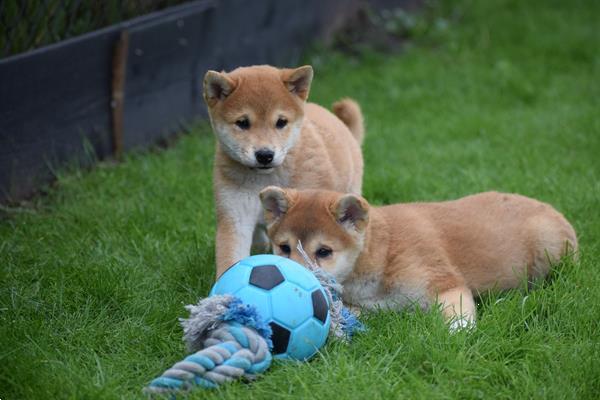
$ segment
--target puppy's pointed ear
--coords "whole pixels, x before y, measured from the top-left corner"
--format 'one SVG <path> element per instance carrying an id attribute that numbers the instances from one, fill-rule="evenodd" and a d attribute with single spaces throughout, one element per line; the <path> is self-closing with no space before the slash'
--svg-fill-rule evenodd
<path id="1" fill-rule="evenodd" d="M 266 224 L 270 225 L 276 221 L 287 212 L 292 205 L 295 197 L 294 195 L 295 191 L 291 189 L 285 190 L 276 186 L 268 186 L 259 193 L 264 211 Z"/>
<path id="2" fill-rule="evenodd" d="M 289 91 L 295 94 L 304 101 L 307 100 L 313 76 L 313 69 L 309 64 L 295 69 L 286 69 L 282 70 L 282 80 Z"/>
<path id="3" fill-rule="evenodd" d="M 224 73 L 220 73 L 215 71 L 210 70 L 205 74 L 203 83 L 204 91 L 204 97 L 207 105 L 211 106 L 224 99 L 235 89 L 235 82 Z"/>
<path id="4" fill-rule="evenodd" d="M 361 197 L 351 194 L 346 194 L 339 199 L 333 206 L 332 212 L 338 223 L 348 230 L 359 232 L 359 233 L 364 231 L 368 223 L 369 217 L 369 209 L 370 207 L 367 201 Z"/>

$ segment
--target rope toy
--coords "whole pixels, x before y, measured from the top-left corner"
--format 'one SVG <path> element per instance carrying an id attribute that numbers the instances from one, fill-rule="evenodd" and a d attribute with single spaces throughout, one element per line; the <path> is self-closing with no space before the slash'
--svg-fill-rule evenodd
<path id="1" fill-rule="evenodd" d="M 190 319 L 181 319 L 188 348 L 193 351 L 200 348 L 200 350 L 174 365 L 153 381 L 145 389 L 145 393 L 170 393 L 176 390 L 188 391 L 194 387 L 215 388 L 221 384 L 241 378 L 254 379 L 256 375 L 265 371 L 271 365 L 270 339 L 271 331 L 268 325 L 263 322 L 255 307 L 243 304 L 240 299 L 227 295 L 220 295 L 201 300 L 198 305 L 185 307 L 191 312 Z"/>
<path id="2" fill-rule="evenodd" d="M 240 379 L 252 380 L 268 369 L 272 362 L 272 329 L 264 320 L 254 305 L 244 304 L 240 298 L 230 295 L 215 295 L 199 301 L 197 305 L 185 306 L 190 313 L 189 319 L 180 319 L 184 332 L 184 338 L 188 351 L 195 352 L 174 365 L 144 388 L 146 394 L 174 394 L 180 391 L 187 392 L 198 386 L 211 389 L 225 383 Z M 357 332 L 364 331 L 364 327 L 353 313 L 341 303 L 341 287 L 332 276 L 320 268 L 305 252 L 299 242 L 298 249 L 305 260 L 305 267 L 313 272 L 328 297 L 330 318 L 329 334 L 346 342 Z"/>

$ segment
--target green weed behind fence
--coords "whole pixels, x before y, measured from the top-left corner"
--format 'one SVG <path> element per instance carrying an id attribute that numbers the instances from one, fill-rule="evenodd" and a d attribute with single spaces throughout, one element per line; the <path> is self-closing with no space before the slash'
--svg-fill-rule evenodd
<path id="1" fill-rule="evenodd" d="M 0 4 L 0 58 L 17 54 L 89 32 L 129 19 L 185 2 L 190 0 L 93 0 L 89 1 L 75 0 L 2 0 Z"/>

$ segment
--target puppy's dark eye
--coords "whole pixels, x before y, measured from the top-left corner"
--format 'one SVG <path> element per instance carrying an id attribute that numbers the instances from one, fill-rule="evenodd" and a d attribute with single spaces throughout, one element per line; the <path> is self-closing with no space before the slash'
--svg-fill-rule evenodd
<path id="1" fill-rule="evenodd" d="M 282 253 L 286 254 L 290 254 L 291 250 L 290 246 L 286 244 L 283 244 L 279 246 L 279 247 Z"/>
<path id="2" fill-rule="evenodd" d="M 316 252 L 316 256 L 319 258 L 325 258 L 331 255 L 332 254 L 332 250 L 326 247 L 320 247 Z"/>
<path id="3" fill-rule="evenodd" d="M 284 118 L 279 118 L 276 123 L 276 127 L 277 129 L 281 129 L 285 127 L 286 126 L 288 121 Z"/>
<path id="4" fill-rule="evenodd" d="M 250 127 L 250 123 L 248 119 L 246 118 L 242 118 L 238 120 L 234 123 L 241 129 L 244 130 L 248 130 Z"/>

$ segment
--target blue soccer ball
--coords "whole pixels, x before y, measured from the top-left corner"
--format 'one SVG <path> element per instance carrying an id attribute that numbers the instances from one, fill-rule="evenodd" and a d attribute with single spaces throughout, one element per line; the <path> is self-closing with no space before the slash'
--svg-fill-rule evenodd
<path id="1" fill-rule="evenodd" d="M 329 301 L 323 288 L 312 272 L 292 260 L 274 255 L 255 255 L 244 259 L 230 267 L 213 286 L 210 295 L 230 294 L 239 297 L 245 303 L 254 305 L 272 329 L 273 353 L 276 358 L 305 360 L 314 355 L 327 339 L 330 324 Z"/>

